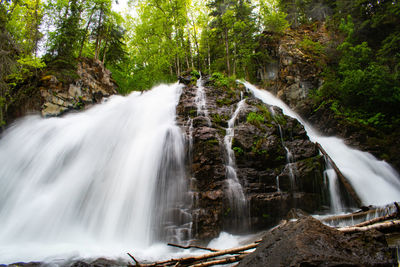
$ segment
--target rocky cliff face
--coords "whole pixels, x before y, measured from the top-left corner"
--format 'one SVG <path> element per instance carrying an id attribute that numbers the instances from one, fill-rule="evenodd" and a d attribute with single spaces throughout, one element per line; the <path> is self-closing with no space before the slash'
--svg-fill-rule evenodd
<path id="1" fill-rule="evenodd" d="M 215 237 L 221 230 L 238 231 L 260 230 L 273 225 L 286 215 L 291 208 L 301 208 L 309 212 L 314 212 L 323 208 L 326 201 L 323 191 L 323 179 L 324 161 L 319 155 L 315 144 L 310 142 L 302 125 L 297 121 L 282 114 L 281 110 L 276 107 L 267 106 L 247 93 L 244 87 L 233 88 L 214 87 L 211 81 L 203 88 L 206 96 L 205 112 L 198 113 L 198 107 L 196 103 L 196 93 L 199 87 L 189 84 L 184 89 L 177 110 L 179 124 L 191 138 L 189 170 L 193 179 L 192 189 L 195 193 L 194 212 L 194 231 L 197 239 L 206 240 Z M 241 94 L 245 96 L 245 101 L 235 120 L 234 135 L 232 142 L 232 148 L 235 154 L 236 172 L 247 202 L 247 209 L 242 220 L 250 223 L 240 226 L 232 224 L 235 212 L 230 204 L 228 196 L 228 184 L 226 179 L 227 167 L 227 153 L 224 142 L 228 124 L 241 98 Z M 288 150 L 293 155 L 292 159 L 288 162 Z"/>
<path id="2" fill-rule="evenodd" d="M 279 38 L 271 33 L 265 33 L 263 37 L 260 41 L 260 50 L 269 55 L 270 63 L 266 63 L 263 73 L 271 73 L 275 74 L 258 76 L 263 82 L 269 84 L 271 89 L 277 96 L 288 104 L 293 109 L 300 113 L 303 113 L 309 110 L 308 96 L 311 89 L 317 89 L 322 85 L 323 81 L 321 74 L 326 59 L 322 50 L 322 46 L 328 47 L 333 38 L 329 36 L 324 24 L 320 23 L 314 23 L 316 24 L 304 26 L 295 30 L 291 30 Z"/>
<path id="3" fill-rule="evenodd" d="M 336 114 L 327 107 L 319 107 L 317 111 L 309 95 L 310 91 L 318 89 L 323 83 L 322 71 L 328 63 L 325 54 L 331 49 L 335 50 L 334 43 L 339 41 L 329 34 L 323 23 L 316 23 L 311 25 L 306 25 L 289 31 L 280 38 L 271 33 L 265 33 L 260 41 L 260 45 L 258 49 L 269 56 L 269 62 L 264 62 L 263 68 L 258 70 L 258 78 L 281 99 L 304 118 L 310 122 L 322 133 L 329 136 L 335 135 L 344 138 L 346 143 L 354 147 L 371 153 L 377 157 L 387 161 L 400 171 L 400 160 L 398 156 L 398 149 L 400 142 L 400 136 L 399 131 L 385 133 L 361 124 L 347 121 L 344 117 Z"/>
<path id="4" fill-rule="evenodd" d="M 40 112 L 43 117 L 58 116 L 69 111 L 82 109 L 86 108 L 95 103 L 101 102 L 103 98 L 117 93 L 116 89 L 117 87 L 111 77 L 111 72 L 105 68 L 103 64 L 99 61 L 95 61 L 90 59 L 82 58 L 77 64 L 77 69 L 72 73 L 75 78 L 63 79 L 62 75 L 54 71 L 50 74 L 45 70 L 35 81 L 31 82 L 31 86 L 27 88 L 22 87 L 14 96 L 15 102 L 8 108 L 8 120 L 9 122 L 28 113 L 33 113 Z"/>

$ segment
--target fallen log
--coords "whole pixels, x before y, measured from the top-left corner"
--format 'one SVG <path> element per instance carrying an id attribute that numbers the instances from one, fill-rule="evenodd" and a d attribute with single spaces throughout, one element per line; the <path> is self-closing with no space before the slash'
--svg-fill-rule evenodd
<path id="1" fill-rule="evenodd" d="M 339 169 L 335 163 L 332 159 L 318 142 L 316 144 L 318 148 L 325 157 L 330 163 L 332 167 L 336 173 L 340 181 L 344 186 L 353 199 L 359 207 L 362 206 L 362 202 L 353 188 Z"/>
<path id="2" fill-rule="evenodd" d="M 360 227 L 355 226 L 338 228 L 337 230 L 338 230 L 344 233 L 350 233 L 363 232 L 369 230 L 375 229 L 376 230 L 385 232 L 390 231 L 395 231 L 400 229 L 400 220 L 394 220 L 392 221 L 388 221 L 371 225 Z"/>
<path id="3" fill-rule="evenodd" d="M 389 214 L 388 214 L 390 211 L 390 206 L 388 207 L 383 207 L 385 208 L 380 207 L 366 211 L 358 211 L 354 213 L 341 215 L 332 216 L 321 219 L 322 222 L 327 222 L 340 220 L 351 219 L 356 219 L 363 218 L 369 215 L 369 214 L 373 214 L 378 212 L 387 213 L 384 215 L 396 214 L 399 212 L 393 212 Z"/>
<path id="4" fill-rule="evenodd" d="M 207 250 L 212 252 L 216 252 L 221 250 L 205 247 L 195 245 L 191 245 L 185 246 L 177 244 L 169 243 L 166 245 L 171 246 L 184 249 L 196 248 L 197 249 Z"/>
<path id="5" fill-rule="evenodd" d="M 192 265 L 190 266 L 193 267 L 203 267 L 216 265 L 221 264 L 226 264 L 231 263 L 238 262 L 244 258 L 247 254 L 242 254 L 244 255 L 239 255 L 222 259 L 218 259 L 218 260 L 204 262 Z"/>
<path id="6" fill-rule="evenodd" d="M 391 214 L 375 218 L 368 220 L 364 222 L 362 222 L 358 224 L 353 225 L 353 227 L 362 227 L 375 224 L 377 223 L 386 221 L 397 218 L 398 216 L 398 214 L 396 213 L 392 213 L 394 214 Z"/>
<path id="7" fill-rule="evenodd" d="M 217 257 L 229 254 L 237 254 L 244 251 L 252 249 L 258 246 L 258 244 L 257 243 L 253 243 L 248 245 L 240 247 L 223 250 L 221 250 L 217 252 L 210 253 L 197 256 L 193 256 L 185 258 L 179 259 L 177 260 L 181 263 L 194 263 L 194 262 L 203 260 Z"/>
<path id="8" fill-rule="evenodd" d="M 217 257 L 226 255 L 231 254 L 241 254 L 235 257 L 243 257 L 248 254 L 243 254 L 243 252 L 254 248 L 258 246 L 258 243 L 253 243 L 244 246 L 222 250 L 206 254 L 196 256 L 192 256 L 181 258 L 167 260 L 153 263 L 149 264 L 140 264 L 132 255 L 128 253 L 128 254 L 135 262 L 137 266 L 144 267 L 151 267 L 170 266 L 174 265 L 175 266 L 190 266 L 194 264 L 199 264 L 199 262 Z M 223 260 L 222 258 L 217 260 Z M 209 266 L 208 264 L 204 266 Z M 229 257 L 232 258 L 234 257 Z"/>

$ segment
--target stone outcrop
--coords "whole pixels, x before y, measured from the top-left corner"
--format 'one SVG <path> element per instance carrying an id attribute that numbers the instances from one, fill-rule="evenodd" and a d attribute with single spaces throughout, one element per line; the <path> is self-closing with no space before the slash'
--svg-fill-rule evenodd
<path id="1" fill-rule="evenodd" d="M 322 71 L 330 64 L 329 60 L 336 60 L 325 55 L 337 50 L 335 44 L 340 43 L 340 36 L 331 36 L 327 30 L 324 23 L 317 22 L 310 25 L 303 25 L 295 29 L 290 29 L 281 36 L 266 32 L 261 36 L 258 51 L 268 55 L 266 62 L 260 62 L 257 77 L 265 86 L 309 122 L 322 133 L 328 136 L 341 136 L 348 145 L 371 153 L 378 158 L 388 161 L 400 172 L 400 159 L 398 155 L 398 148 L 400 144 L 400 131 L 383 132 L 360 123 L 347 121 L 345 117 L 337 114 L 326 106 L 315 107 L 313 101 L 310 97 L 310 92 L 314 91 L 321 87 L 323 83 Z"/>
<path id="2" fill-rule="evenodd" d="M 35 113 L 40 112 L 43 117 L 59 116 L 66 112 L 73 110 L 78 110 L 86 108 L 93 104 L 101 102 L 103 98 L 117 93 L 116 89 L 117 87 L 111 77 L 111 73 L 101 62 L 85 58 L 83 58 L 78 61 L 76 69 L 67 75 L 71 76 L 66 79 L 62 73 L 64 69 L 49 71 L 45 70 L 35 81 L 31 82 L 31 88 L 21 88 L 19 95 L 14 96 L 16 102 L 9 107 L 8 116 L 8 122 L 14 119 L 25 115 L 29 113 Z"/>
<path id="3" fill-rule="evenodd" d="M 393 266 L 396 262 L 383 234 L 373 230 L 355 234 L 345 234 L 334 229 L 324 225 L 313 217 L 308 217 L 289 222 L 282 226 L 272 230 L 267 233 L 258 247 L 255 252 L 244 258 L 238 266 L 244 266 L 248 267 L 257 266 L 365 266 Z"/>
<path id="4" fill-rule="evenodd" d="M 259 75 L 260 80 L 270 86 L 276 95 L 285 102 L 293 109 L 300 113 L 304 113 L 303 110 L 311 108 L 308 102 L 307 103 L 310 90 L 319 88 L 323 82 L 321 73 L 326 62 L 326 58 L 322 50 L 323 46 L 328 47 L 330 42 L 332 41 L 323 23 L 318 22 L 311 25 L 306 25 L 294 30 L 290 29 L 284 35 L 279 37 L 272 33 L 264 33 L 260 41 L 260 46 L 258 49 L 269 55 L 269 61 L 263 64 L 265 70 L 258 70 L 267 73 L 272 73 L 275 75 Z"/>
<path id="5" fill-rule="evenodd" d="M 208 118 L 203 114 L 198 115 L 195 99 L 197 87 L 192 84 L 187 85 L 183 90 L 177 110 L 178 122 L 192 141 L 189 157 L 188 168 L 193 178 L 192 189 L 195 195 L 193 211 L 195 239 L 208 240 L 214 237 L 222 230 L 237 231 L 235 232 L 265 229 L 273 225 L 285 216 L 291 208 L 301 208 L 309 212 L 323 209 L 326 200 L 323 191 L 323 179 L 324 161 L 319 155 L 315 144 L 310 142 L 302 125 L 297 121 L 284 115 L 279 108 L 267 106 L 247 93 L 242 85 L 235 88 L 214 87 L 211 81 L 205 87 Z M 235 110 L 241 94 L 247 98 L 235 122 L 234 137 L 232 147 L 235 152 L 237 175 L 246 197 L 248 204 L 248 219 L 250 226 L 246 229 L 231 229 L 232 211 L 227 196 L 226 168 L 227 156 L 224 144 L 224 139 L 228 122 Z M 286 148 L 293 154 L 293 160 L 288 165 Z M 253 116 L 259 119 L 252 120 Z"/>

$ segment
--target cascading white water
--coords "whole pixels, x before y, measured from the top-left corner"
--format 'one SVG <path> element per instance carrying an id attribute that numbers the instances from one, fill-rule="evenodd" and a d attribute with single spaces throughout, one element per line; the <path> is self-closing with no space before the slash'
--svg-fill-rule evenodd
<path id="1" fill-rule="evenodd" d="M 331 212 L 334 214 L 336 214 L 344 211 L 344 206 L 341 200 L 340 195 L 340 191 L 338 178 L 336 173 L 328 160 L 325 160 L 326 164 L 326 169 L 324 172 L 324 176 L 328 178 L 329 181 L 328 184 L 330 194 L 330 198 Z"/>
<path id="2" fill-rule="evenodd" d="M 209 127 L 210 125 L 211 127 L 211 120 L 210 120 L 207 108 L 206 96 L 203 84 L 204 82 L 201 77 L 197 80 L 196 85 L 197 87 L 195 100 L 197 108 L 197 115 L 199 116 L 203 116 L 207 119 Z"/>
<path id="3" fill-rule="evenodd" d="M 291 184 L 291 189 L 294 190 L 296 186 L 295 176 L 294 173 L 295 173 L 293 169 L 293 156 L 289 149 L 285 146 L 285 142 L 284 142 L 282 129 L 280 124 L 276 121 L 278 125 L 279 131 L 280 133 L 281 143 L 284 148 L 286 152 L 287 169 L 288 167 L 289 169 L 289 173 Z M 275 116 L 275 114 L 276 113 L 272 112 L 272 115 Z M 273 110 L 272 108 L 271 110 Z"/>
<path id="4" fill-rule="evenodd" d="M 228 126 L 226 129 L 226 134 L 224 138 L 224 143 L 227 156 L 226 169 L 227 195 L 229 202 L 233 220 L 232 224 L 234 228 L 242 228 L 242 231 L 246 224 L 246 219 L 247 203 L 246 198 L 244 194 L 242 186 L 239 181 L 237 176 L 235 158 L 234 152 L 232 148 L 232 143 L 234 135 L 234 130 L 235 122 L 240 111 L 245 102 L 245 99 L 242 99 L 237 105 L 236 109 L 228 122 Z"/>
<path id="5" fill-rule="evenodd" d="M 289 169 L 289 173 L 291 184 L 291 189 L 294 190 L 296 186 L 295 179 L 295 177 L 293 167 L 293 156 L 289 149 L 285 146 L 285 142 L 284 141 L 282 128 L 280 124 L 276 118 L 276 114 L 274 109 L 272 105 L 269 109 L 276 123 L 277 123 L 280 135 L 281 143 L 284 148 L 286 152 L 286 159 L 287 163 L 286 167 Z M 277 182 L 278 190 L 279 192 L 279 177 L 277 177 Z"/>
<path id="6" fill-rule="evenodd" d="M 334 137 L 324 137 L 319 134 L 308 124 L 303 121 L 300 116 L 290 109 L 287 105 L 267 91 L 259 89 L 247 82 L 244 82 L 245 87 L 253 93 L 255 97 L 267 104 L 277 106 L 281 108 L 284 114 L 297 119 L 303 124 L 308 135 L 313 142 L 318 142 L 330 156 L 343 174 L 349 181 L 360 198 L 364 205 L 383 205 L 400 200 L 400 179 L 399 175 L 390 165 L 383 161 L 379 161 L 369 153 L 353 149 L 344 144 L 342 139 Z"/>
<path id="7" fill-rule="evenodd" d="M 157 240 L 176 240 L 188 238 L 191 220 L 186 203 L 190 202 L 184 167 L 184 136 L 175 121 L 176 109 L 182 86 L 175 84 L 170 86 L 162 85 L 142 94 L 133 93 L 127 97 L 114 96 L 106 102 L 81 113 L 73 114 L 60 118 L 43 119 L 37 116 L 27 117 L 9 128 L 0 141 L 0 187 L 3 191 L 0 195 L 0 263 L 10 263 L 14 261 L 44 260 L 46 256 L 73 253 L 69 256 L 103 256 L 113 254 L 120 255 L 133 250 L 139 257 Z M 153 256 L 162 253 L 153 249 Z"/>

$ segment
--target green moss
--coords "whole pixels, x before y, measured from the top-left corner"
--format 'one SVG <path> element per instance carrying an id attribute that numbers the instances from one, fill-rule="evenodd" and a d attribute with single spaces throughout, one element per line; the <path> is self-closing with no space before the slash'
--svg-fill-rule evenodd
<path id="1" fill-rule="evenodd" d="M 217 127 L 217 129 L 218 133 L 222 136 L 225 136 L 226 134 L 226 129 L 222 127 Z"/>
<path id="2" fill-rule="evenodd" d="M 226 115 L 216 114 L 212 114 L 211 117 L 212 121 L 217 124 L 220 124 L 227 121 L 229 119 Z"/>
<path id="3" fill-rule="evenodd" d="M 190 73 L 191 76 L 196 78 L 196 81 L 199 77 L 200 79 L 200 73 L 196 70 L 192 70 Z"/>
<path id="4" fill-rule="evenodd" d="M 286 159 L 285 156 L 281 155 L 277 157 L 276 160 L 277 161 L 284 161 Z"/>
<path id="5" fill-rule="evenodd" d="M 206 141 L 208 143 L 206 144 L 213 145 L 219 145 L 219 141 L 216 139 L 210 139 Z"/>
<path id="6" fill-rule="evenodd" d="M 229 105 L 231 105 L 233 101 L 232 99 L 227 97 L 228 98 L 217 99 L 216 102 L 219 107 Z"/>
<path id="7" fill-rule="evenodd" d="M 258 127 L 264 122 L 264 116 L 260 114 L 258 114 L 254 112 L 250 112 L 247 117 L 246 121 L 249 123 L 254 125 Z"/>
<path id="8" fill-rule="evenodd" d="M 243 149 L 239 147 L 233 147 L 233 151 L 235 152 L 235 156 L 243 155 L 244 153 Z"/>
<path id="9" fill-rule="evenodd" d="M 279 124 L 283 126 L 287 124 L 287 121 L 284 115 L 280 115 L 276 114 L 274 117 L 274 120 Z"/>
<path id="10" fill-rule="evenodd" d="M 223 74 L 219 72 L 214 72 L 216 73 L 213 73 L 210 80 L 211 80 L 216 87 L 232 88 L 236 88 L 237 87 L 236 78 L 237 77 L 233 76 L 228 77 Z"/>
<path id="11" fill-rule="evenodd" d="M 253 145 L 251 149 L 252 152 L 257 154 L 260 155 L 265 155 L 267 159 L 269 156 L 266 149 L 261 149 L 262 143 L 264 142 L 264 138 L 260 138 L 253 142 Z"/>
<path id="12" fill-rule="evenodd" d="M 196 117 L 197 115 L 197 110 L 193 109 L 189 111 L 189 116 L 192 117 Z"/>

